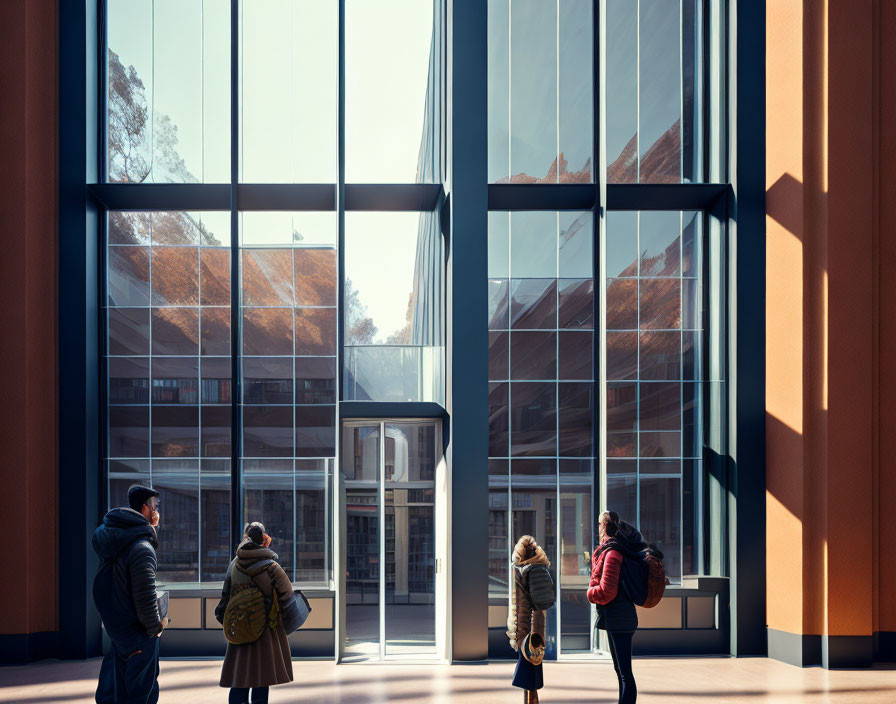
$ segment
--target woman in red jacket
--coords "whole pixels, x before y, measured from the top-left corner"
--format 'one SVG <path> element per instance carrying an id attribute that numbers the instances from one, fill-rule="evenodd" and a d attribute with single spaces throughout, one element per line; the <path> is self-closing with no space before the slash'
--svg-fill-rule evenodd
<path id="1" fill-rule="evenodd" d="M 610 650 L 619 684 L 619 704 L 635 704 L 637 695 L 637 690 L 632 670 L 632 640 L 639 623 L 634 604 L 620 587 L 620 579 L 624 553 L 638 548 L 633 543 L 640 543 L 640 535 L 634 536 L 620 529 L 620 519 L 614 511 L 601 513 L 599 524 L 600 543 L 592 556 L 592 572 L 587 597 L 590 602 L 597 605 L 598 617 L 597 627 L 607 631 Z"/>

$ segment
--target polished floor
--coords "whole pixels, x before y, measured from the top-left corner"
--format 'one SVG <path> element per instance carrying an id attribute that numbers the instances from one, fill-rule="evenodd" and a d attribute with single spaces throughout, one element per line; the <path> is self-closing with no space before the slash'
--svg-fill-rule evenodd
<path id="1" fill-rule="evenodd" d="M 634 663 L 641 703 L 709 702 L 715 703 L 848 703 L 896 702 L 896 668 L 879 667 L 862 671 L 825 671 L 818 668 L 800 669 L 765 659 L 694 658 L 690 659 L 639 659 Z M 390 702 L 446 704 L 519 704 L 522 695 L 509 685 L 514 663 L 500 662 L 479 665 L 383 664 L 336 665 L 328 661 L 295 661 L 294 670 L 295 682 L 272 689 L 271 704 L 311 702 L 348 704 Z M 21 704 L 76 704 L 92 702 L 99 660 L 75 662 L 46 661 L 26 666 L 0 667 L 0 701 Z M 546 704 L 616 701 L 616 681 L 611 665 L 603 662 L 547 663 L 540 700 Z M 220 660 L 168 660 L 161 663 L 161 703 L 224 704 L 227 700 L 226 692 L 217 686 Z"/>

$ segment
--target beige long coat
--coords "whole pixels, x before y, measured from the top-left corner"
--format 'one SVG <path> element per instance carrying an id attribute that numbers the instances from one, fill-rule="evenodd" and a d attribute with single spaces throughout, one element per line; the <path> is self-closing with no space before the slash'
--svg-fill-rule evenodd
<path id="1" fill-rule="evenodd" d="M 220 683 L 221 687 L 234 687 L 241 688 L 269 686 L 293 681 L 291 654 L 281 617 L 278 621 L 276 631 L 266 626 L 256 642 L 238 645 L 228 644 L 223 664 Z M 291 581 L 280 565 L 275 562 L 253 578 L 268 601 L 274 589 L 281 605 L 293 594 Z M 237 556 L 228 569 L 223 592 L 229 598 L 231 575 L 237 564 L 244 569 L 261 560 L 277 559 L 277 555 L 272 551 L 244 541 L 237 550 Z"/>
<path id="2" fill-rule="evenodd" d="M 520 538 L 513 550 L 512 557 L 514 580 L 514 587 L 511 592 L 507 626 L 507 634 L 512 648 L 517 651 L 525 638 L 530 632 L 540 634 L 543 638 L 545 634 L 545 611 L 533 609 L 520 581 L 518 569 L 528 564 L 541 564 L 549 568 L 550 563 L 545 553 L 532 536 L 525 535 Z"/>

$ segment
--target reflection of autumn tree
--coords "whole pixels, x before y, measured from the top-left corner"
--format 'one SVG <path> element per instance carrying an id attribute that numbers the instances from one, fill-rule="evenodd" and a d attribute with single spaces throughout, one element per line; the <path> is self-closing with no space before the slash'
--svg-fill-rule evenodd
<path id="1" fill-rule="evenodd" d="M 412 344 L 412 322 L 414 306 L 414 297 L 412 291 L 408 297 L 408 302 L 405 317 L 406 321 L 404 327 L 389 335 L 385 344 L 394 345 L 408 345 Z"/>
<path id="2" fill-rule="evenodd" d="M 345 278 L 345 299 L 346 345 L 362 345 L 373 344 L 378 330 L 372 319 L 367 314 L 367 307 L 361 302 L 358 291 L 354 289 L 351 279 Z"/>
<path id="3" fill-rule="evenodd" d="M 152 114 L 147 102 L 144 83 L 133 66 L 124 67 L 115 51 L 109 50 L 108 132 L 109 180 L 116 182 L 142 183 L 150 178 L 154 181 L 182 182 L 197 182 L 196 178 L 187 168 L 183 159 L 177 150 L 178 141 L 177 128 L 168 115 L 158 112 Z"/>

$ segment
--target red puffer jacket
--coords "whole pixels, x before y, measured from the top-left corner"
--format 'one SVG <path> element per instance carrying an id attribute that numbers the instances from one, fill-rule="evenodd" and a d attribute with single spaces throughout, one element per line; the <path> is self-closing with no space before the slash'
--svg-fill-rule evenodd
<path id="1" fill-rule="evenodd" d="M 623 557 L 617 550 L 604 550 L 599 556 L 593 557 L 590 584 L 587 594 L 588 601 L 595 604 L 606 605 L 613 601 L 617 596 Z"/>

